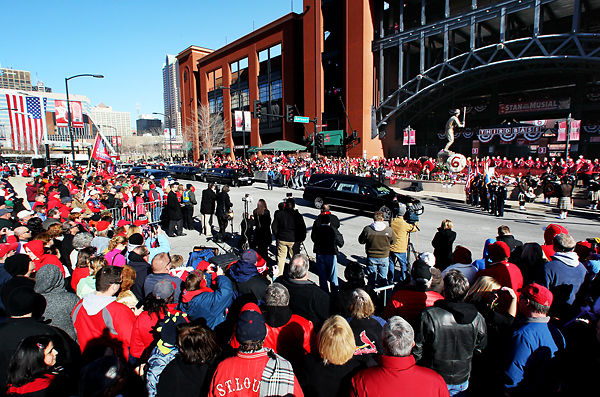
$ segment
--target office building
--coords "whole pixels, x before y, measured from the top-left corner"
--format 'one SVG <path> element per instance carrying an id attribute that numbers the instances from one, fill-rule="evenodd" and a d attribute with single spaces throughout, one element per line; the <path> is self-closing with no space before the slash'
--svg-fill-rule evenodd
<path id="1" fill-rule="evenodd" d="M 140 115 L 136 122 L 137 135 L 143 135 L 147 134 L 154 135 L 163 135 L 163 125 L 161 120 L 155 115 L 151 114 L 149 115 Z"/>
<path id="2" fill-rule="evenodd" d="M 177 58 L 172 55 L 167 55 L 165 64 L 162 69 L 163 75 L 164 116 L 164 120 L 165 128 L 175 129 L 178 136 L 182 136 L 182 128 L 180 108 L 181 104 L 180 100 L 179 79 L 179 68 Z"/>
<path id="3" fill-rule="evenodd" d="M 408 147 L 403 145 L 403 131 L 409 126 L 416 130 L 416 144 L 411 150 L 411 156 L 435 156 L 444 143 L 444 126 L 454 108 L 466 109 L 466 129 L 457 129 L 453 150 L 463 154 L 521 156 L 542 154 L 557 155 L 567 147 L 558 140 L 557 126 L 570 114 L 582 123 L 580 141 L 569 146 L 573 152 L 595 157 L 600 148 L 600 92 L 597 68 L 600 58 L 600 0 L 504 0 L 387 1 L 383 0 L 303 0 L 303 14 L 290 13 L 216 50 L 190 46 L 178 54 L 183 124 L 192 127 L 197 121 L 199 105 L 210 108 L 211 114 L 222 117 L 226 130 L 225 145 L 239 157 L 242 147 L 259 146 L 281 138 L 305 145 L 312 141 L 315 133 L 342 131 L 343 154 L 353 157 L 407 156 Z M 232 122 L 235 110 L 250 110 L 256 99 L 262 106 L 263 118 L 251 120 L 251 132 L 238 132 Z M 296 114 L 309 117 L 309 124 L 289 123 L 280 118 L 286 105 L 293 105 Z M 194 157 L 198 159 L 201 149 L 197 136 L 194 140 Z"/>
<path id="4" fill-rule="evenodd" d="M 31 77 L 31 73 L 29 71 L 25 71 L 6 68 L 0 68 L 0 89 L 12 89 L 17 90 L 32 91 Z"/>
<path id="5" fill-rule="evenodd" d="M 130 112 L 113 111 L 112 107 L 108 106 L 103 103 L 101 103 L 91 109 L 91 115 L 96 125 L 105 136 L 122 136 L 120 137 L 131 135 L 131 119 Z"/>

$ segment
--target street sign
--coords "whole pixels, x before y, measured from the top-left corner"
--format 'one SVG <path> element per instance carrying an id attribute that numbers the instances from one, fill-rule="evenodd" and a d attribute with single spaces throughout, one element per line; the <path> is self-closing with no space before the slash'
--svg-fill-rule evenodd
<path id="1" fill-rule="evenodd" d="M 310 118 L 309 117 L 301 116 L 294 116 L 293 122 L 294 121 L 296 123 L 308 123 L 310 122 Z"/>

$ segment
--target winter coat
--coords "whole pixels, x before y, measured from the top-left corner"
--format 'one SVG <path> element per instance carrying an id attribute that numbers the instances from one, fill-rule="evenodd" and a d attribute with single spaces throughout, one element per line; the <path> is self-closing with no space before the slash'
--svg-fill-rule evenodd
<path id="1" fill-rule="evenodd" d="M 246 295 L 252 295 L 256 301 L 264 301 L 267 288 L 269 284 L 269 281 L 259 274 L 255 264 L 243 261 L 244 260 L 238 260 L 229 268 L 229 275 L 233 283 L 233 288 L 236 298 Z"/>
<path id="2" fill-rule="evenodd" d="M 35 280 L 35 291 L 43 296 L 46 300 L 46 307 L 43 315 L 46 320 L 50 320 L 50 324 L 65 331 L 73 340 L 78 339 L 71 318 L 71 313 L 80 299 L 73 293 L 66 291 L 64 279 L 59 269 L 53 265 L 45 265 L 37 272 Z"/>
<path id="3" fill-rule="evenodd" d="M 421 311 L 427 307 L 433 306 L 436 301 L 444 299 L 442 295 L 434 291 L 427 291 L 415 289 L 400 289 L 394 292 L 386 307 L 384 317 L 389 318 L 393 316 L 400 316 L 413 325 L 413 327 L 416 325 Z"/>
<path id="4" fill-rule="evenodd" d="M 215 209 L 217 196 L 214 190 L 208 188 L 204 190 L 203 189 L 201 198 L 200 209 L 201 214 L 215 214 Z"/>
<path id="5" fill-rule="evenodd" d="M 219 218 L 226 218 L 228 213 L 233 206 L 230 200 L 229 193 L 222 191 L 216 195 L 216 216 Z"/>
<path id="6" fill-rule="evenodd" d="M 271 348 L 276 352 L 293 363 L 296 363 L 303 355 L 311 352 L 311 337 L 313 336 L 314 326 L 312 322 L 301 316 L 296 314 L 292 314 L 291 310 L 287 307 L 263 306 L 263 313 L 267 327 L 267 335 L 263 346 Z"/>
<path id="7" fill-rule="evenodd" d="M 132 332 L 130 344 L 130 352 L 133 357 L 145 360 L 150 353 L 150 348 L 157 339 L 158 331 L 156 330 L 157 324 L 165 318 L 164 313 L 157 314 L 146 311 L 143 311 L 136 319 Z M 170 304 L 166 306 L 170 313 L 177 313 L 176 304 Z"/>
<path id="8" fill-rule="evenodd" d="M 167 196 L 167 205 L 166 203 L 167 214 L 170 221 L 177 221 L 183 219 L 183 217 L 180 203 L 175 192 L 170 191 Z"/>
<path id="9" fill-rule="evenodd" d="M 113 266 L 122 267 L 126 264 L 126 259 L 121 250 L 117 248 L 116 248 L 104 255 L 105 259 L 107 260 L 108 264 Z"/>
<path id="10" fill-rule="evenodd" d="M 444 229 L 438 228 L 438 231 L 435 235 L 431 243 L 434 249 L 434 255 L 436 259 L 436 266 L 442 270 L 446 267 L 451 264 L 451 260 L 453 249 L 453 244 L 456 238 L 456 232 L 449 229 Z"/>
<path id="11" fill-rule="evenodd" d="M 131 309 L 124 305 L 117 302 L 115 297 L 102 296 L 92 293 L 84 297 L 75 307 L 71 315 L 82 353 L 91 342 L 94 346 L 98 343 L 104 345 L 113 346 L 126 360 L 129 356 L 129 348 L 131 335 L 135 321 L 135 316 Z"/>
<path id="12" fill-rule="evenodd" d="M 296 280 L 284 276 L 277 278 L 276 282 L 280 283 L 287 288 L 290 296 L 289 307 L 293 313 L 301 316 L 312 322 L 317 330 L 321 325 L 330 315 L 330 299 L 329 295 L 314 283 L 308 280 Z"/>
<path id="13" fill-rule="evenodd" d="M 383 221 L 378 221 L 366 226 L 358 237 L 358 242 L 361 244 L 365 244 L 365 249 L 367 257 L 380 258 L 387 258 L 390 254 L 390 247 L 396 242 L 396 238 L 392 229 Z"/>
<path id="14" fill-rule="evenodd" d="M 360 372 L 352 378 L 351 385 L 351 396 L 359 397 L 374 396 L 390 396 L 394 395 L 401 396 L 445 397 L 449 396 L 448 388 L 443 378 L 433 370 L 416 365 L 414 357 L 411 355 L 404 357 L 395 357 L 383 355 L 379 366 L 366 369 Z"/>
<path id="15" fill-rule="evenodd" d="M 225 320 L 228 308 L 231 306 L 233 299 L 233 288 L 230 280 L 225 276 L 218 276 L 216 279 L 216 290 L 212 291 L 205 290 L 191 291 L 185 291 L 182 296 L 182 300 L 180 304 L 179 309 L 188 314 L 191 321 L 194 321 L 200 318 L 204 318 L 208 327 L 214 330 L 214 328 Z"/>
<path id="16" fill-rule="evenodd" d="M 557 390 L 551 387 L 556 385 L 551 380 L 556 378 L 557 373 L 552 370 L 552 361 L 560 351 L 565 349 L 565 341 L 563 335 L 556 327 L 549 323 L 549 316 L 539 318 L 529 318 L 524 321 L 523 325 L 514 331 L 509 349 L 508 360 L 509 364 L 505 372 L 505 388 L 512 391 L 518 390 L 523 395 L 550 395 Z"/>
<path id="17" fill-rule="evenodd" d="M 144 291 L 144 284 L 147 277 L 151 270 L 151 265 L 142 258 L 141 256 L 134 252 L 130 252 L 128 256 L 128 265 L 133 268 L 136 272 L 136 278 L 134 284 L 130 290 L 132 291 L 139 301 L 141 301 L 145 298 Z"/>
<path id="18" fill-rule="evenodd" d="M 516 238 L 512 235 L 505 235 L 501 236 L 497 236 L 496 239 L 497 241 L 501 241 L 506 243 L 509 247 L 511 252 L 513 252 L 515 248 L 516 248 L 523 245 L 523 244 L 520 240 L 514 239 Z"/>
<path id="19" fill-rule="evenodd" d="M 407 252 L 409 239 L 409 234 L 418 230 L 418 225 L 408 223 L 403 217 L 394 217 L 391 221 L 390 226 L 392 229 L 396 238 L 395 242 L 390 248 L 391 252 L 405 253 Z"/>
<path id="20" fill-rule="evenodd" d="M 488 247 L 495 242 L 496 242 L 496 240 L 492 238 L 490 238 L 485 241 L 484 246 L 483 255 L 481 259 L 479 259 L 475 260 L 472 264 L 474 266 L 479 270 L 481 270 L 485 269 L 487 265 L 491 263 L 489 259 Z"/>
<path id="21" fill-rule="evenodd" d="M 302 215 L 296 210 L 286 208 L 280 211 L 276 211 L 271 227 L 273 233 L 278 241 L 292 242 L 303 242 L 306 238 L 306 225 Z"/>
<path id="22" fill-rule="evenodd" d="M 313 249 L 316 254 L 325 255 L 336 255 L 338 252 L 338 247 L 341 248 L 344 244 L 344 240 L 342 235 L 337 229 L 330 225 L 319 225 L 311 231 L 311 238 L 314 244 L 314 248 Z"/>
<path id="23" fill-rule="evenodd" d="M 215 362 L 203 364 L 193 364 L 185 362 L 180 355 L 176 355 L 174 359 L 166 366 L 162 372 L 156 390 L 157 392 L 156 397 L 168 397 L 181 396 L 198 397 L 207 395 L 212 376 L 216 368 Z"/>
<path id="24" fill-rule="evenodd" d="M 298 378 L 303 391 L 307 396 L 322 397 L 345 397 L 349 395 L 350 386 L 352 377 L 366 366 L 354 356 L 347 362 L 341 365 L 335 365 L 330 363 L 324 364 L 323 360 L 317 353 L 304 356 L 298 372 Z"/>
<path id="25" fill-rule="evenodd" d="M 347 319 L 354 335 L 356 347 L 354 357 L 366 363 L 370 359 L 374 359 L 383 353 L 382 336 L 383 327 L 386 321 L 381 318 L 376 316 L 366 317 L 361 319 L 353 317 Z"/>
<path id="26" fill-rule="evenodd" d="M 447 384 L 458 385 L 468 380 L 470 375 L 472 358 L 474 353 L 481 353 L 487 344 L 487 330 L 485 321 L 483 317 L 471 303 L 451 302 L 444 300 L 439 300 L 431 307 L 424 309 L 420 316 L 420 320 L 415 333 L 415 346 L 412 352 L 419 364 L 432 369 L 441 375 Z"/>

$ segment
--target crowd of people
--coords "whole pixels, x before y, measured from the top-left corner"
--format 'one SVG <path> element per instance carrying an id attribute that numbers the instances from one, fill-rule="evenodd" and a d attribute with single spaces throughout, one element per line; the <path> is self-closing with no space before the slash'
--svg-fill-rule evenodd
<path id="1" fill-rule="evenodd" d="M 26 197 L 19 197 L 8 179 L 0 181 L 0 377 L 3 391 L 10 395 L 49 396 L 188 396 L 332 396 L 405 395 L 422 396 L 473 395 L 543 395 L 561 392 L 570 395 L 592 391 L 599 366 L 600 262 L 597 239 L 576 242 L 562 225 L 549 224 L 539 242 L 520 242 L 505 224 L 498 228 L 498 236 L 489 236 L 481 259 L 462 245 L 451 220 L 444 220 L 431 243 L 434 252 L 409 254 L 410 235 L 419 231 L 417 221 L 399 204 L 388 221 L 380 211 L 358 236 L 344 233 L 344 226 L 325 204 L 310 228 L 289 197 L 271 214 L 265 201 L 260 199 L 245 221 L 248 248 L 226 262 L 212 249 L 195 248 L 188 258 L 172 254 L 168 236 L 148 220 L 158 215 L 168 235 L 183 235 L 186 206 L 199 201 L 203 234 L 211 231 L 213 214 L 219 223 L 217 237 L 224 238 L 231 207 L 227 186 L 217 192 L 212 183 L 199 196 L 175 183 L 99 173 L 86 182 L 66 168 L 53 175 L 37 174 L 27 186 Z M 365 263 L 345 262 L 343 281 L 338 275 L 338 256 L 351 241 L 365 246 Z M 122 217 L 106 208 L 126 208 L 136 216 L 132 222 Z M 313 244 L 314 262 L 302 251 L 309 234 Z M 166 203 L 160 215 L 152 213 L 157 208 L 143 204 L 162 200 Z M 310 269 L 318 275 L 318 284 L 309 280 Z"/>

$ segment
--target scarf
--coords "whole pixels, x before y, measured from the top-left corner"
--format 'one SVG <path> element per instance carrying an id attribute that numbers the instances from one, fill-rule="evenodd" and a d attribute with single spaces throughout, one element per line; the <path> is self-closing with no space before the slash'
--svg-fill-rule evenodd
<path id="1" fill-rule="evenodd" d="M 260 397 L 275 396 L 283 396 L 294 395 L 294 373 L 291 364 L 269 348 L 267 354 L 269 358 L 262 375 L 260 389 Z"/>

